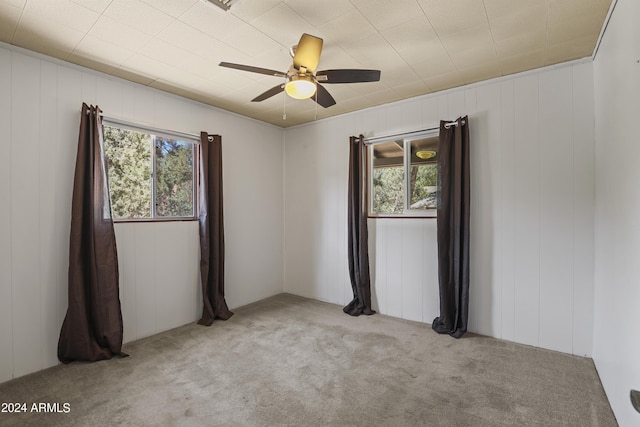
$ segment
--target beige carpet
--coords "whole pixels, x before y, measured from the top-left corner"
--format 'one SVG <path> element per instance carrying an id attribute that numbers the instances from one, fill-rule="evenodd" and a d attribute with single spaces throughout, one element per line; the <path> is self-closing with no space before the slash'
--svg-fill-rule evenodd
<path id="1" fill-rule="evenodd" d="M 338 306 L 284 294 L 235 310 L 235 317 L 208 328 L 191 324 L 129 344 L 123 349 L 132 356 L 90 364 L 80 363 L 59 366 L 0 385 L 0 402 L 25 402 L 30 410 L 33 403 L 58 403 L 62 412 L 67 402 L 69 413 L 0 413 L 0 425 L 33 426 L 105 426 L 110 425 L 147 426 L 475 426 L 528 425 L 613 426 L 617 425 L 591 360 L 470 334 L 459 340 L 435 334 L 428 325 L 378 315 L 355 318 L 345 315 Z"/>

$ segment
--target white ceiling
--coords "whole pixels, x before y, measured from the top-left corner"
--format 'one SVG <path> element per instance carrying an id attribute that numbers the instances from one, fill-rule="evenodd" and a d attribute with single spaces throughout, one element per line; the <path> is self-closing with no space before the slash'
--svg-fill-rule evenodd
<path id="1" fill-rule="evenodd" d="M 285 127 L 393 101 L 592 55 L 612 0 L 239 0 L 226 12 L 201 0 L 0 0 L 0 40 L 15 45 L 274 124 Z M 286 71 L 291 63 L 289 50 L 305 32 L 325 39 L 319 69 L 350 68 L 368 68 L 382 70 L 380 82 L 325 85 L 338 103 L 325 110 L 310 100 L 286 99 L 286 120 L 282 119 L 285 94 L 280 94 L 260 103 L 249 102 L 254 97 L 279 83 L 278 78 L 219 67 L 217 63 L 224 61 Z"/>

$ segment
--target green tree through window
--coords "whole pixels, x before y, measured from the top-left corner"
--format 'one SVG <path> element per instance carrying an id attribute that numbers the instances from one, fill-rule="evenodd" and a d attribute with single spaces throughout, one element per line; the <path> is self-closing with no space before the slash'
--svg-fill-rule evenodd
<path id="1" fill-rule="evenodd" d="M 133 218 L 149 218 L 151 214 L 151 166 L 150 135 L 134 131 L 105 126 L 104 131 L 105 148 L 112 213 L 114 219 Z"/>
<path id="2" fill-rule="evenodd" d="M 403 192 L 404 186 L 404 171 L 403 167 L 381 167 L 373 169 L 374 204 L 376 213 L 387 214 L 402 214 L 404 209 L 404 196 Z"/>
<path id="3" fill-rule="evenodd" d="M 193 144 L 186 142 L 157 137 L 155 147 L 156 157 L 156 212 L 158 216 L 169 217 L 180 217 L 193 216 Z"/>
<path id="4" fill-rule="evenodd" d="M 153 135 L 145 132 L 104 125 L 104 129 L 106 158 L 113 218 L 117 220 L 130 219 L 175 218 L 194 217 L 194 143 Z"/>

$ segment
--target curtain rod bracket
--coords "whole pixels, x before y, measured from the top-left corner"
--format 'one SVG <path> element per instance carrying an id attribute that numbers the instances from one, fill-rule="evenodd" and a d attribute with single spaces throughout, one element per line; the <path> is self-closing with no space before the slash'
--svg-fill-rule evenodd
<path id="1" fill-rule="evenodd" d="M 451 122 L 445 123 L 444 126 L 447 130 L 448 129 L 452 126 L 458 127 L 458 121 L 453 121 Z M 466 123 L 463 119 L 461 122 L 461 125 L 465 125 Z"/>

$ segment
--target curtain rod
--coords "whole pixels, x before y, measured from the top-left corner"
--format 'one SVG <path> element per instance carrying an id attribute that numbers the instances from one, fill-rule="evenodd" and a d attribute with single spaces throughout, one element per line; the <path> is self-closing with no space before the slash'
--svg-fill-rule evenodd
<path id="1" fill-rule="evenodd" d="M 170 136 L 174 136 L 180 138 L 193 140 L 200 141 L 200 135 L 189 133 L 176 131 L 149 126 L 145 124 L 136 123 L 128 121 L 123 119 L 107 116 L 103 113 L 100 114 L 104 121 L 117 125 L 119 125 L 146 130 L 156 133 L 163 134 Z M 213 138 L 212 135 L 208 137 L 209 142 L 212 142 Z M 89 111 L 86 112 L 89 114 Z"/>
<path id="2" fill-rule="evenodd" d="M 439 130 L 439 127 L 434 127 L 430 128 L 408 132 L 388 135 L 376 137 L 366 138 L 364 140 L 364 144 L 368 145 L 385 140 L 393 139 L 403 137 L 403 138 L 423 133 L 432 131 Z M 458 126 L 458 121 L 453 121 L 444 124 L 444 127 L 448 129 L 452 126 Z M 462 119 L 462 126 L 467 123 Z"/>

